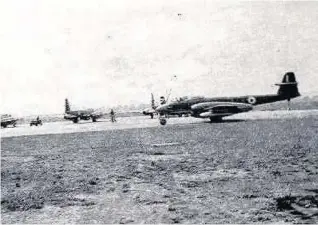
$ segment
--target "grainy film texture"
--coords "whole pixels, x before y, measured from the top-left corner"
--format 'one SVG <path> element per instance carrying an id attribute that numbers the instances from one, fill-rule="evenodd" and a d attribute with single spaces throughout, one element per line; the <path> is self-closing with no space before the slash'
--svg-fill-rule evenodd
<path id="1" fill-rule="evenodd" d="M 36 224 L 71 223 L 75 224 L 178 223 L 318 223 L 318 49 L 318 2 L 271 2 L 228 2 L 201 0 L 149 1 L 106 1 L 96 0 L 44 1 L 28 0 L 24 1 L 1 1 L 0 9 L 1 167 L 1 223 Z"/>

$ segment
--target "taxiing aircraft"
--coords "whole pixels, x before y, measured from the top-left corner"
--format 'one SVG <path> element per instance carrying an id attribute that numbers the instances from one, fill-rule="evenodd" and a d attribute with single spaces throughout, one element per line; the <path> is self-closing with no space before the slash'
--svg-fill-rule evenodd
<path id="1" fill-rule="evenodd" d="M 81 120 L 92 120 L 92 122 L 96 122 L 98 118 L 104 117 L 105 113 L 97 112 L 99 111 L 94 109 L 78 110 L 72 110 L 70 109 L 70 105 L 68 99 L 65 99 L 65 110 L 64 119 L 68 120 L 72 120 L 74 123 L 78 123 Z"/>
<path id="2" fill-rule="evenodd" d="M 220 120 L 224 117 L 239 113 L 246 112 L 252 110 L 254 105 L 264 104 L 278 101 L 287 100 L 289 105 L 291 99 L 300 96 L 297 85 L 295 74 L 292 72 L 287 72 L 284 76 L 282 82 L 274 85 L 280 86 L 277 94 L 263 95 L 254 95 L 235 97 L 219 97 L 213 98 L 199 97 L 195 97 L 187 99 L 181 99 L 177 101 L 162 105 L 156 108 L 156 111 L 160 114 L 159 120 L 161 125 L 165 125 L 167 122 L 165 116 L 171 113 L 186 112 L 186 111 L 191 114 L 191 116 L 198 118 L 208 118 L 212 121 L 216 121 Z"/>
<path id="3" fill-rule="evenodd" d="M 13 125 L 11 126 L 16 127 L 16 124 L 18 120 L 19 119 L 15 118 L 8 114 L 3 114 L 5 115 L 1 115 L 1 127 L 5 128 L 10 125 Z"/>

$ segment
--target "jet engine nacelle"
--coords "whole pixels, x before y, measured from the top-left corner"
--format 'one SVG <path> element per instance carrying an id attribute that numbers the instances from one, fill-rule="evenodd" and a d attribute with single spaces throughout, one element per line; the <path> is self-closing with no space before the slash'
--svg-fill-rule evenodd
<path id="1" fill-rule="evenodd" d="M 252 109 L 252 106 L 249 104 L 244 103 L 226 102 L 205 102 L 203 103 L 199 103 L 191 106 L 192 111 L 211 110 L 213 111 L 214 110 L 218 112 L 234 112 L 232 113 L 243 112 L 248 111 Z"/>

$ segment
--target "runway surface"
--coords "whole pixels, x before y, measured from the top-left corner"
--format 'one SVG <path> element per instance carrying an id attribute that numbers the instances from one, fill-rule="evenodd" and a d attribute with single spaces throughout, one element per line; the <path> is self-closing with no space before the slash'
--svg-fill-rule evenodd
<path id="1" fill-rule="evenodd" d="M 80 121 L 79 123 L 75 124 L 71 121 L 53 122 L 49 123 L 45 123 L 41 126 L 33 126 L 31 127 L 27 124 L 21 124 L 14 128 L 8 127 L 10 128 L 1 129 L 1 136 L 4 137 L 18 136 L 31 135 L 52 134 L 67 133 L 88 132 L 93 131 L 118 130 L 134 128 L 142 128 L 159 126 L 159 123 L 157 119 L 151 119 L 148 117 L 129 117 L 117 118 L 117 122 L 113 123 L 108 119 L 101 119 L 94 123 L 90 121 Z M 192 121 L 181 119 L 179 123 L 191 122 Z M 172 119 L 170 124 L 176 123 L 176 120 Z"/>
<path id="2" fill-rule="evenodd" d="M 118 118 L 118 122 L 112 124 L 109 119 L 102 119 L 95 123 L 85 121 L 75 124 L 70 121 L 56 122 L 46 123 L 42 126 L 33 126 L 31 127 L 27 124 L 19 124 L 14 128 L 9 127 L 1 130 L 1 137 L 25 136 L 32 135 L 50 134 L 67 133 L 87 132 L 92 131 L 96 131 L 115 130 L 137 128 L 157 127 L 161 127 L 157 119 L 151 119 L 147 116 L 140 116 L 136 117 L 128 117 Z M 247 120 L 280 119 L 288 119 L 312 117 L 318 117 L 318 110 L 293 110 L 289 111 L 285 110 L 279 111 L 255 111 L 239 114 L 224 118 L 223 121 Z M 183 117 L 181 118 L 176 117 L 168 119 L 167 126 L 178 124 L 205 123 L 210 120 L 190 117 Z"/>

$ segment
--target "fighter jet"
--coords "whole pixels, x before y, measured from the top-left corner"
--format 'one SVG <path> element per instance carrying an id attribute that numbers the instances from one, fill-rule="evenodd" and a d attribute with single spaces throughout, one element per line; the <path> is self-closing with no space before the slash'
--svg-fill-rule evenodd
<path id="1" fill-rule="evenodd" d="M 4 114 L 2 115 L 1 116 L 1 127 L 5 128 L 9 125 L 13 125 L 11 126 L 16 127 L 16 122 L 17 124 L 18 119 L 13 117 L 9 114 Z"/>
<path id="2" fill-rule="evenodd" d="M 282 83 L 274 84 L 280 87 L 279 88 L 277 94 L 261 95 L 254 95 L 235 97 L 218 97 L 214 98 L 200 97 L 195 97 L 172 102 L 168 104 L 164 104 L 156 108 L 156 111 L 160 114 L 159 120 L 161 125 L 165 125 L 167 123 L 166 116 L 168 114 L 188 111 L 193 117 L 200 118 L 208 118 L 212 121 L 210 122 L 222 120 L 223 117 L 230 116 L 234 114 L 245 112 L 252 110 L 254 105 L 264 104 L 278 101 L 287 100 L 289 105 L 291 99 L 300 96 L 297 85 L 295 74 L 292 72 L 287 72 L 283 77 Z"/>
<path id="3" fill-rule="evenodd" d="M 64 119 L 73 121 L 73 123 L 77 123 L 81 120 L 92 120 L 92 122 L 96 122 L 98 118 L 100 118 L 106 114 L 104 113 L 102 113 L 97 110 L 92 109 L 80 110 L 72 110 L 70 109 L 70 105 L 68 99 L 65 99 L 65 110 Z"/>

